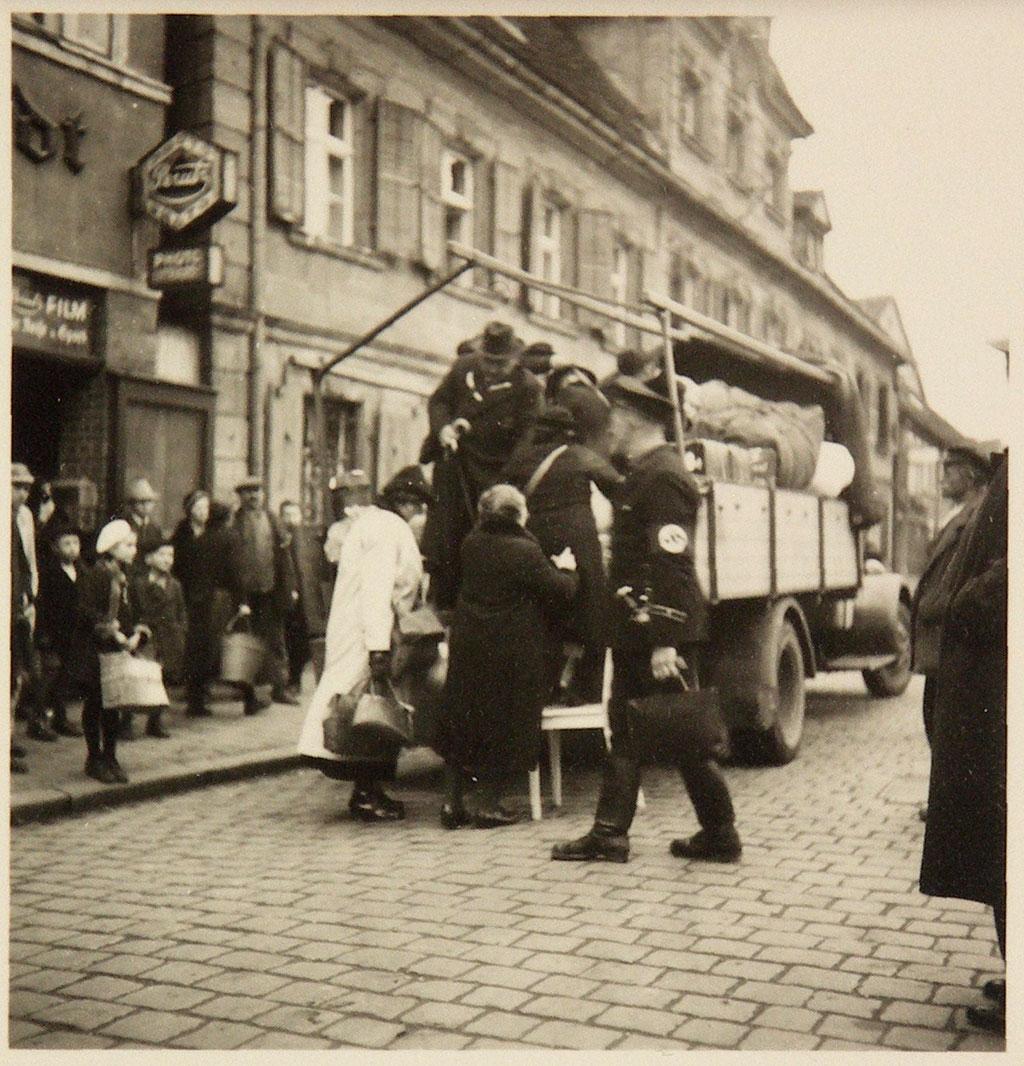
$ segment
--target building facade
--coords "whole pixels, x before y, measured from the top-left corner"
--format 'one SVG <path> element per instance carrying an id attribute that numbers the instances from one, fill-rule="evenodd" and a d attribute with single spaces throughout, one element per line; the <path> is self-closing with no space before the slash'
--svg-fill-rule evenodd
<path id="1" fill-rule="evenodd" d="M 149 98 L 135 100 L 130 47 L 117 84 L 39 56 L 40 39 L 55 50 L 54 27 L 15 20 L 15 80 L 59 112 L 52 93 L 23 73 L 41 64 L 50 79 L 90 77 L 124 119 L 92 173 L 18 159 L 15 176 L 15 268 L 59 261 L 68 284 L 115 279 L 101 295 L 104 351 L 94 359 L 107 379 L 140 378 L 162 403 L 168 388 L 202 414 L 208 450 L 201 471 L 222 498 L 248 469 L 265 475 L 272 502 L 300 498 L 313 520 L 319 516 L 312 410 L 313 371 L 449 270 L 446 241 L 457 240 L 546 278 L 628 304 L 638 304 L 644 289 L 661 293 L 809 360 L 839 359 L 857 375 L 870 424 L 876 477 L 892 501 L 900 440 L 896 369 L 911 357 L 904 339 L 875 310 L 846 298 L 824 271 L 823 243 L 831 223 L 822 193 L 789 189 L 788 162 L 792 141 L 812 133 L 770 60 L 767 20 L 755 18 L 480 18 L 225 16 L 125 17 L 129 40 L 145 37 Z M 378 484 L 417 455 L 426 427 L 426 402 L 461 342 L 495 317 L 508 321 L 525 341 L 550 340 L 560 361 L 578 361 L 605 373 L 618 350 L 641 339 L 604 319 L 475 269 L 338 365 L 325 379 L 331 464 L 368 469 Z M 127 176 L 140 157 L 180 130 L 231 153 L 237 165 L 237 201 L 222 218 L 183 236 L 131 215 Z M 72 244 L 49 222 L 39 182 L 59 179 L 85 210 L 93 174 L 112 185 L 107 210 L 117 221 L 89 232 L 104 248 Z M 100 391 L 117 424 L 94 476 L 109 495 L 128 473 L 113 463 L 125 449 L 170 499 L 178 490 L 156 444 L 128 445 L 132 415 L 109 403 L 110 380 Z M 152 291 L 144 284 L 146 252 L 187 246 L 217 250 L 222 282 Z M 885 558 L 892 558 L 893 507 L 870 535 Z M 117 317 L 129 297 L 135 318 Z"/>
<path id="2" fill-rule="evenodd" d="M 158 226 L 133 212 L 129 176 L 133 164 L 163 138 L 172 92 L 164 80 L 165 18 L 145 15 L 14 15 L 13 20 L 13 217 L 12 452 L 39 476 L 54 480 L 63 504 L 88 527 L 116 508 L 127 481 L 144 473 L 162 488 L 159 517 L 168 524 L 177 518 L 181 494 L 211 475 L 214 395 L 203 380 L 198 351 L 181 355 L 179 339 L 164 320 L 157 294 L 146 285 L 146 255 L 158 238 Z"/>

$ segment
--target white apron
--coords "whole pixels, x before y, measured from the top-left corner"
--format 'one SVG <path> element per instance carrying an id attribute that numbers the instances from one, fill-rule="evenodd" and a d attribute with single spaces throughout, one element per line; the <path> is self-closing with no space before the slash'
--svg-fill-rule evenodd
<path id="1" fill-rule="evenodd" d="M 421 555 L 411 528 L 398 514 L 373 506 L 361 510 L 354 518 L 339 548 L 338 567 L 326 631 L 324 671 L 308 708 L 298 743 L 299 754 L 338 761 L 345 760 L 324 748 L 322 723 L 329 716 L 333 696 L 350 692 L 369 678 L 368 657 L 371 651 L 389 651 L 396 619 L 413 609 L 423 576 Z"/>

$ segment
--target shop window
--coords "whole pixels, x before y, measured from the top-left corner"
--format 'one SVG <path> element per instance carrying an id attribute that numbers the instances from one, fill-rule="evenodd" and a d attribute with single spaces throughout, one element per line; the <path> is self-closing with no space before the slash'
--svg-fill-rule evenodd
<path id="1" fill-rule="evenodd" d="M 474 165 L 472 160 L 465 155 L 451 150 L 446 150 L 442 153 L 441 176 L 441 197 L 444 207 L 445 236 L 447 241 L 453 241 L 469 246 L 474 245 Z M 457 279 L 456 284 L 471 286 L 474 279 L 473 272 L 467 272 Z M 452 256 L 448 268 L 454 270 L 461 261 Z"/>
<path id="2" fill-rule="evenodd" d="M 369 463 L 364 468 L 360 442 L 362 415 L 362 405 L 356 402 L 334 397 L 324 397 L 323 405 L 329 477 L 339 470 L 370 469 Z M 307 396 L 305 402 L 303 448 L 302 501 L 304 513 L 313 524 L 328 524 L 334 518 L 327 518 L 323 512 L 322 485 L 317 437 L 315 408 L 312 396 Z"/>
<path id="3" fill-rule="evenodd" d="M 352 105 L 350 101 L 331 95 L 320 87 L 308 87 L 306 91 L 305 200 L 305 229 L 311 235 L 345 246 L 353 245 L 355 167 Z"/>
<path id="4" fill-rule="evenodd" d="M 157 333 L 156 377 L 164 381 L 188 385 L 198 385 L 202 383 L 202 359 L 200 339 L 195 331 L 186 327 L 169 324 L 160 324 Z"/>

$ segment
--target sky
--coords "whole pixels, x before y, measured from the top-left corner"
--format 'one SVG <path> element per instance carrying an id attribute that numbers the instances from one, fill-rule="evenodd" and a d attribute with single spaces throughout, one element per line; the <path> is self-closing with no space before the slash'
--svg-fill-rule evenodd
<path id="1" fill-rule="evenodd" d="M 770 50 L 792 96 L 815 130 L 808 139 L 795 142 L 790 167 L 791 187 L 823 189 L 833 226 L 825 241 L 825 269 L 849 296 L 856 298 L 886 293 L 895 297 L 918 364 L 929 404 L 969 437 L 1009 439 L 1010 411 L 1004 357 L 987 342 L 1018 334 L 1021 322 L 1024 159 L 1024 4 L 992 0 L 905 0 L 888 6 L 870 0 L 788 3 L 776 3 Z"/>

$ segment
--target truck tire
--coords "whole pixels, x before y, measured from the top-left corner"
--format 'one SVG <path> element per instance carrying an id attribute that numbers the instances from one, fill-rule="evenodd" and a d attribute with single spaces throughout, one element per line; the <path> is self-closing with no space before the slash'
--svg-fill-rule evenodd
<path id="1" fill-rule="evenodd" d="M 901 648 L 896 660 L 888 665 L 875 670 L 863 670 L 862 675 L 870 696 L 883 699 L 896 697 L 905 693 L 911 678 L 911 611 L 909 606 L 901 601 L 898 608 L 898 620 Z"/>
<path id="2" fill-rule="evenodd" d="M 731 737 L 733 758 L 739 762 L 764 765 L 785 765 L 796 757 L 802 740 L 805 710 L 805 667 L 803 649 L 795 627 L 788 619 L 781 619 L 777 626 L 772 649 L 766 651 L 762 668 L 768 676 L 763 677 L 764 684 L 778 689 L 778 705 L 775 719 L 769 728 L 762 730 L 741 729 L 734 732 Z"/>

